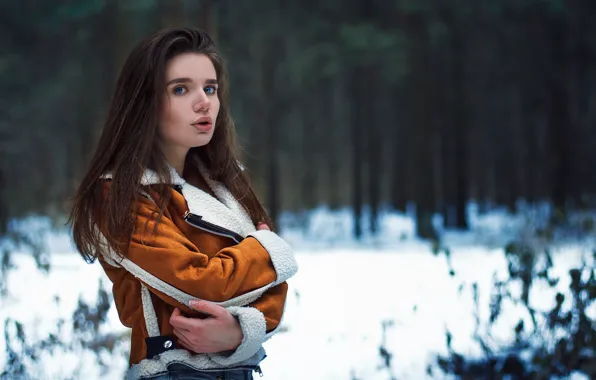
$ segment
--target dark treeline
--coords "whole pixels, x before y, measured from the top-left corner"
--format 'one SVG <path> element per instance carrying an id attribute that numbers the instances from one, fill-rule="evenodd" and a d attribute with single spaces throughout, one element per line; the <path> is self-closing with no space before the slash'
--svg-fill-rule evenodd
<path id="1" fill-rule="evenodd" d="M 202 27 L 213 33 L 229 63 L 233 112 L 244 151 L 244 160 L 274 219 L 284 210 L 305 210 L 324 203 L 333 207 L 352 207 L 358 216 L 369 205 L 373 219 L 381 206 L 403 210 L 410 201 L 417 205 L 420 235 L 431 238 L 430 217 L 435 212 L 443 213 L 449 226 L 466 227 L 464 207 L 469 200 L 515 207 L 516 200 L 550 201 L 561 209 L 587 202 L 596 189 L 592 166 L 596 159 L 596 23 L 596 2 L 589 0 L 503 0 L 487 2 L 457 0 L 338 0 L 289 2 L 278 0 L 245 1 L 219 0 L 85 0 L 57 1 L 14 0 L 0 2 L 0 229 L 9 219 L 33 212 L 57 216 L 68 210 L 68 201 L 91 155 L 119 68 L 132 46 L 142 37 L 162 27 L 186 25 Z M 363 232 L 357 224 L 355 234 Z"/>

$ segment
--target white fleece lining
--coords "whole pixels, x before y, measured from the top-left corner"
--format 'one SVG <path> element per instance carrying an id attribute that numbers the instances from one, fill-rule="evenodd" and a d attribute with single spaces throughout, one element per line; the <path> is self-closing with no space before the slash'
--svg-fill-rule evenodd
<path id="1" fill-rule="evenodd" d="M 194 214 L 201 216 L 204 221 L 223 227 L 236 233 L 244 237 L 249 233 L 255 231 L 256 229 L 252 222 L 247 223 L 223 203 L 216 198 L 198 188 L 191 185 L 185 182 L 181 189 L 183 195 L 186 200 L 189 211 Z"/>
<path id="2" fill-rule="evenodd" d="M 225 185 L 215 180 L 211 179 L 209 171 L 201 161 L 197 161 L 199 172 L 218 199 L 232 211 L 233 215 L 237 217 L 243 225 L 248 228 L 248 232 L 254 231 L 255 228 L 251 218 L 244 208 L 230 192 Z"/>
<path id="3" fill-rule="evenodd" d="M 228 312 L 237 318 L 244 334 L 244 337 L 241 343 L 231 355 L 211 354 L 209 356 L 213 361 L 223 366 L 230 366 L 236 363 L 247 360 L 258 352 L 264 342 L 266 333 L 266 321 L 262 312 L 255 308 L 249 307 L 228 307 Z"/>
<path id="4" fill-rule="evenodd" d="M 287 242 L 271 231 L 265 230 L 259 230 L 248 235 L 258 240 L 262 246 L 266 249 L 269 254 L 277 274 L 275 285 L 283 283 L 296 274 L 298 269 L 298 265 L 293 253 L 292 249 Z"/>
<path id="5" fill-rule="evenodd" d="M 114 254 L 113 251 L 107 242 L 107 240 L 104 235 L 100 233 L 100 239 L 102 240 L 101 245 L 102 243 L 102 251 L 101 249 L 103 259 L 108 264 L 116 268 L 120 268 L 121 267 L 117 262 L 115 259 L 117 259 L 117 255 Z"/>
<path id="6" fill-rule="evenodd" d="M 143 309 L 143 313 L 146 326 L 149 337 L 156 337 L 161 335 L 160 333 L 158 321 L 150 293 L 146 286 L 141 282 L 141 296 Z"/>
<path id="7" fill-rule="evenodd" d="M 146 169 L 141 177 L 140 184 L 144 186 L 162 183 L 157 173 L 149 169 Z M 180 177 L 172 166 L 169 166 L 170 172 L 172 179 L 172 184 L 177 185 L 181 185 L 186 182 Z M 109 172 L 104 174 L 99 178 L 104 179 L 113 179 L 113 172 Z"/>

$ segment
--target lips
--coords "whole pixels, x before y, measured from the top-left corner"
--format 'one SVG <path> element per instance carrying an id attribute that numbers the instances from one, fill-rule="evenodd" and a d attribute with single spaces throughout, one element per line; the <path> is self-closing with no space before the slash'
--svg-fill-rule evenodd
<path id="1" fill-rule="evenodd" d="M 207 132 L 211 130 L 213 126 L 213 123 L 211 117 L 206 116 L 202 117 L 201 117 L 193 122 L 192 125 L 200 131 L 205 132 Z"/>

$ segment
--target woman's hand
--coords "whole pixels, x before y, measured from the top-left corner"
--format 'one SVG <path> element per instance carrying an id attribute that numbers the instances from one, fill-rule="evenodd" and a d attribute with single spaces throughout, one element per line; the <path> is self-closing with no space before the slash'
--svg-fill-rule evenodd
<path id="1" fill-rule="evenodd" d="M 178 343 L 185 348 L 196 353 L 213 353 L 234 350 L 239 346 L 243 338 L 243 333 L 237 320 L 224 308 L 218 305 L 205 301 L 190 301 L 190 307 L 195 310 L 211 316 L 205 319 L 184 317 L 181 313 L 179 309 L 175 309 L 170 318 L 170 323 L 174 328 L 174 333 L 178 338 Z"/>
<path id="2" fill-rule="evenodd" d="M 213 353 L 234 350 L 239 346 L 243 338 L 243 333 L 238 322 L 225 308 L 209 302 L 195 300 L 197 301 L 190 301 L 190 307 L 195 310 L 211 316 L 205 319 L 195 318 L 188 318 L 182 315 L 179 309 L 175 309 L 170 318 L 170 323 L 174 328 L 174 333 L 178 338 L 178 343 L 185 348 L 196 353 Z M 257 230 L 271 230 L 266 223 L 261 222 L 257 226 Z"/>

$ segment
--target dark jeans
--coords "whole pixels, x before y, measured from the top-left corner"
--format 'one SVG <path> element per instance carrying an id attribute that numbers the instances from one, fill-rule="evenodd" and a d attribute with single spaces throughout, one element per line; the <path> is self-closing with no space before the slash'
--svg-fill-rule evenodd
<path id="1" fill-rule="evenodd" d="M 234 369 L 222 371 L 200 371 L 187 366 L 183 364 L 172 363 L 167 366 L 169 372 L 154 377 L 146 378 L 153 380 L 253 380 L 252 369 Z"/>

